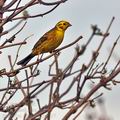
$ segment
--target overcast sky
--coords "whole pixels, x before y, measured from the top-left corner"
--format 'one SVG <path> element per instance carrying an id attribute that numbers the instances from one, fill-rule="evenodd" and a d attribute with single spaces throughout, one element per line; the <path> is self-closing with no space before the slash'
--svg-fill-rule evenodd
<path id="1" fill-rule="evenodd" d="M 30 38 L 29 43 L 22 49 L 21 53 L 24 53 L 18 58 L 20 59 L 27 55 L 29 53 L 30 53 L 34 43 L 38 40 L 40 36 L 41 36 L 50 29 L 59 21 L 65 19 L 63 20 L 68 20 L 72 25 L 72 27 L 66 32 L 65 39 L 62 45 L 60 46 L 62 46 L 76 39 L 79 35 L 83 35 L 83 41 L 79 44 L 84 44 L 89 37 L 91 33 L 91 29 L 90 28 L 91 24 L 96 24 L 104 31 L 105 31 L 112 17 L 115 16 L 115 20 L 110 30 L 111 34 L 110 35 L 107 39 L 108 40 L 105 45 L 104 48 L 104 53 L 102 57 L 99 59 L 104 59 L 108 52 L 109 47 L 111 47 L 113 42 L 117 38 L 120 33 L 120 1 L 118 0 L 68 0 L 66 3 L 62 4 L 55 10 L 51 13 L 43 17 L 42 17 L 35 19 L 29 19 L 25 28 L 18 37 L 17 42 L 21 41 L 25 38 L 32 34 L 34 34 L 34 36 Z M 109 115 L 115 120 L 119 120 L 120 118 L 120 90 L 120 86 L 118 85 L 114 87 L 112 87 L 112 91 L 109 91 L 105 90 L 104 92 L 105 102 L 108 114 Z M 35 14 L 40 13 L 49 8 L 42 6 L 38 6 L 28 10 L 29 14 Z M 3 55 L 1 61 L 5 60 L 3 65 L 1 66 L 7 67 L 7 65 L 8 61 L 6 59 L 8 54 L 12 54 L 10 53 L 12 52 L 14 58 L 14 50 L 16 49 L 11 49 L 11 51 L 7 49 L 4 53 L 4 57 Z M 97 46 L 97 40 L 99 40 L 100 39 L 96 37 L 93 44 L 90 48 L 90 52 L 94 49 L 96 43 Z M 110 68 L 114 67 L 112 65 L 116 63 L 116 59 L 112 58 L 114 59 L 110 62 L 113 63 L 108 67 Z M 118 55 L 118 59 L 120 55 L 119 48 L 119 43 L 116 50 L 116 54 Z M 54 118 L 51 120 L 60 120 L 56 114 L 54 112 Z M 11 23 L 4 27 L 6 29 L 10 27 L 11 27 Z M 4 85 L 4 83 L 0 81 L 0 85 Z M 14 30 L 12 33 L 12 30 L 10 34 L 14 33 Z M 4 40 L 5 38 L 6 37 L 1 38 Z M 68 53 L 69 57 L 70 53 Z M 45 67 L 42 68 L 45 69 Z M 1 113 L 0 116 L 2 116 Z M 68 61 L 63 61 L 66 62 Z"/>

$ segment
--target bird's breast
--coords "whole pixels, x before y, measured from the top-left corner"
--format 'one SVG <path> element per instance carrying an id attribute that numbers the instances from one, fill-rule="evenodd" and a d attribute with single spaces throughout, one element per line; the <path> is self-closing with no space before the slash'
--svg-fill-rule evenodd
<path id="1" fill-rule="evenodd" d="M 57 41 L 61 43 L 63 40 L 64 36 L 64 32 L 62 31 L 56 31 L 56 43 Z"/>
<path id="2" fill-rule="evenodd" d="M 37 55 L 41 53 L 50 52 L 57 48 L 62 42 L 64 37 L 64 32 L 62 31 L 53 31 L 55 32 L 53 36 L 53 34 L 50 36 L 48 36 L 47 40 L 46 40 L 43 42 L 33 50 L 33 54 Z"/>

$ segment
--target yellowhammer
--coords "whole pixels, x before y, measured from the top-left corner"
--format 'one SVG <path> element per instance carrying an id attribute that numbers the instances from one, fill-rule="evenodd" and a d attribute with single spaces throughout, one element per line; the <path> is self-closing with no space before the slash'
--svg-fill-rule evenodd
<path id="1" fill-rule="evenodd" d="M 19 65 L 25 66 L 33 57 L 42 53 L 49 52 L 51 52 L 55 49 L 62 43 L 64 36 L 65 30 L 72 25 L 68 22 L 63 20 L 63 21 L 58 22 L 55 26 L 55 27 L 50 30 L 42 36 L 34 46 L 31 53 L 26 57 L 17 63 Z"/>

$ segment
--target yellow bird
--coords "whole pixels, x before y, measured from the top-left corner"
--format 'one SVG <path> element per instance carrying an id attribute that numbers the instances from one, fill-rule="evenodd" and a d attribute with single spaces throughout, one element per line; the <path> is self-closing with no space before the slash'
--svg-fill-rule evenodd
<path id="1" fill-rule="evenodd" d="M 25 66 L 34 56 L 44 53 L 48 52 L 52 52 L 54 50 L 62 43 L 64 36 L 65 30 L 72 25 L 68 22 L 63 20 L 59 22 L 55 25 L 55 27 L 50 30 L 43 35 L 34 46 L 31 53 L 26 57 L 17 63 L 19 65 Z"/>

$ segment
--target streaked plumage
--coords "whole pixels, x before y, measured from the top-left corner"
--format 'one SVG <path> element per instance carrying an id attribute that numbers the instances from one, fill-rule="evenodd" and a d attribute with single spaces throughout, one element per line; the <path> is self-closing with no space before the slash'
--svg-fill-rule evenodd
<path id="1" fill-rule="evenodd" d="M 65 30 L 70 26 L 72 25 L 68 22 L 66 21 L 61 21 L 57 23 L 54 28 L 53 28 L 42 36 L 34 46 L 31 53 L 26 57 L 17 63 L 18 65 L 22 65 L 25 66 L 33 57 L 42 53 L 51 52 L 55 49 L 62 43 L 64 36 Z"/>

